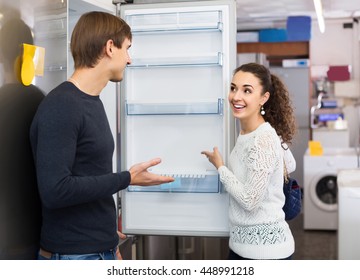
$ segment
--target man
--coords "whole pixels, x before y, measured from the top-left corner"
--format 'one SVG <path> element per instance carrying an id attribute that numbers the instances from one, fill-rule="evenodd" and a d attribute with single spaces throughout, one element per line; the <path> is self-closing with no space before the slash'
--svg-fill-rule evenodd
<path id="1" fill-rule="evenodd" d="M 132 37 L 130 27 L 122 19 L 110 14 L 101 12 L 91 12 L 82 15 L 74 28 L 71 39 L 71 50 L 74 60 L 75 70 L 71 77 L 50 92 L 39 107 L 32 124 L 30 135 L 37 171 L 38 183 L 42 206 L 43 219 L 39 259 L 116 259 L 116 249 L 119 239 L 116 228 L 116 213 L 113 194 L 131 185 L 147 186 L 173 182 L 173 178 L 149 173 L 146 169 L 160 163 L 160 159 L 155 159 L 134 165 L 127 171 L 112 174 L 112 157 L 114 149 L 114 142 L 104 108 L 99 96 L 102 90 L 109 81 L 117 82 L 122 80 L 125 67 L 131 63 L 128 51 Z"/>

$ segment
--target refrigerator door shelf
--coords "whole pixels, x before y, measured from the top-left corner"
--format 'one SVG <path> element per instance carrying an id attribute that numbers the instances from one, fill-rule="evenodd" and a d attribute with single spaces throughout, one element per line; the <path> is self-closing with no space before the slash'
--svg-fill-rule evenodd
<path id="1" fill-rule="evenodd" d="M 209 171 L 205 173 L 184 173 L 180 174 L 166 173 L 161 174 L 171 176 L 175 178 L 174 182 L 157 186 L 144 187 L 138 186 L 129 186 L 127 191 L 144 192 L 177 192 L 200 193 L 218 193 L 220 190 L 220 184 L 219 177 L 216 171 Z"/>
<path id="2" fill-rule="evenodd" d="M 221 11 L 215 10 L 216 11 L 200 12 L 184 12 L 162 13 L 157 12 L 155 13 L 139 14 L 135 14 L 126 16 L 126 21 L 131 25 L 133 34 L 136 35 L 136 33 L 145 32 L 163 32 L 176 31 L 174 32 L 183 31 L 202 31 L 207 30 L 222 31 L 222 15 Z"/>
<path id="3" fill-rule="evenodd" d="M 213 101 L 195 102 L 191 103 L 187 102 L 179 103 L 140 103 L 126 102 L 126 112 L 128 116 L 135 115 L 179 115 L 202 114 L 210 114 L 223 115 L 223 99 L 219 98 L 217 101 Z"/>
<path id="4" fill-rule="evenodd" d="M 164 57 L 142 58 L 132 58 L 132 63 L 126 67 L 130 68 L 134 68 L 155 67 L 170 67 L 201 66 L 222 66 L 223 62 L 223 54 L 219 52 L 211 54 L 203 55 L 205 54 L 185 57 L 180 56 L 178 57 Z"/>

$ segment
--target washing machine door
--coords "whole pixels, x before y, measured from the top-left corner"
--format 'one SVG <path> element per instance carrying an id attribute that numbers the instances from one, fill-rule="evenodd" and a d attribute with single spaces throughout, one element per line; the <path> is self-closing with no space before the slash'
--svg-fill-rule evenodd
<path id="1" fill-rule="evenodd" d="M 338 207 L 337 201 L 338 199 L 337 174 L 325 174 L 323 173 L 318 176 L 314 178 L 313 184 L 311 184 L 310 195 L 311 200 L 316 206 L 322 210 L 327 211 L 337 211 Z"/>

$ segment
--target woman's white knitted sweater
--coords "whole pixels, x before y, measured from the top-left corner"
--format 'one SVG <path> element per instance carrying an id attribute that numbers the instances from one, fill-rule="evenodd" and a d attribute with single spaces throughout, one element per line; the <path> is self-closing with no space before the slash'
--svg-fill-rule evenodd
<path id="1" fill-rule="evenodd" d="M 220 179 L 230 196 L 229 218 L 230 228 L 230 235 L 229 246 L 234 252 L 243 257 L 253 259 L 279 259 L 288 257 L 294 253 L 294 239 L 285 218 L 282 208 L 285 201 L 283 189 L 284 160 L 289 173 L 295 170 L 296 163 L 290 149 L 284 150 L 281 145 L 280 139 L 276 132 L 269 123 L 264 123 L 251 133 L 244 135 L 239 135 L 237 141 L 229 159 L 229 168 L 222 166 L 218 169 Z"/>

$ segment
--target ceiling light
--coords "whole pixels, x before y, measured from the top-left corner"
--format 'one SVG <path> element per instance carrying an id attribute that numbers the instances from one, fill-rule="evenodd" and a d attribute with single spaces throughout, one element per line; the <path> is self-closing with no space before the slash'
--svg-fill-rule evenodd
<path id="1" fill-rule="evenodd" d="M 312 0 L 314 1 L 314 5 L 316 13 L 318 23 L 320 32 L 323 33 L 325 32 L 325 24 L 323 14 L 322 4 L 321 0 Z"/>

